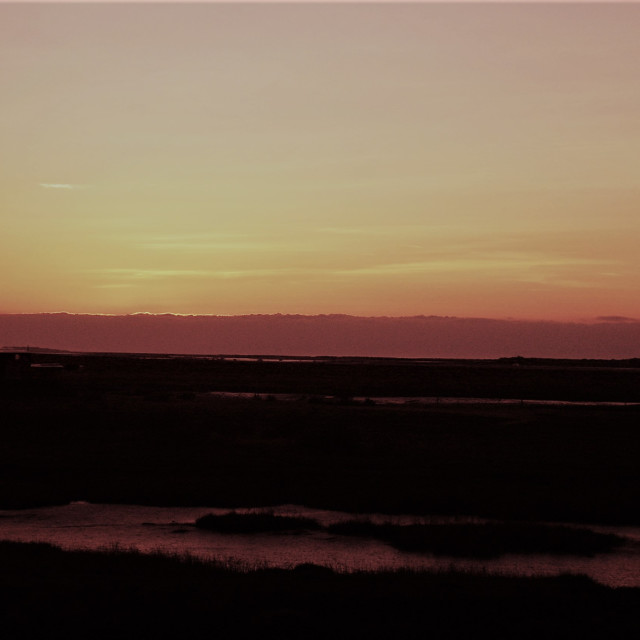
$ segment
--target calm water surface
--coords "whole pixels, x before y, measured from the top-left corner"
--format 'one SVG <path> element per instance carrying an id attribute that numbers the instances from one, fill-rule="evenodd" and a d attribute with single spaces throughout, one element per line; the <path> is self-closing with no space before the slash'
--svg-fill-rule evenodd
<path id="1" fill-rule="evenodd" d="M 640 586 L 640 527 L 614 527 L 590 526 L 595 530 L 627 536 L 629 543 L 616 552 L 588 558 L 568 556 L 530 555 L 510 555 L 490 560 L 461 559 L 401 552 L 377 540 L 333 535 L 322 531 L 292 533 L 222 534 L 193 528 L 196 518 L 209 513 L 226 513 L 228 509 L 204 508 L 172 508 L 129 505 L 108 505 L 79 502 L 64 506 L 19 510 L 0 510 L 0 540 L 48 542 L 67 549 L 108 549 L 115 546 L 147 552 L 159 552 L 167 554 L 188 554 L 206 560 L 234 561 L 245 567 L 264 566 L 292 567 L 300 563 L 311 562 L 343 571 L 406 567 L 436 569 L 454 568 L 521 575 L 552 575 L 565 572 L 584 574 L 608 586 Z M 287 505 L 273 508 L 277 515 L 299 515 L 314 518 L 324 526 L 351 518 L 352 514 Z M 437 522 L 451 522 L 450 518 L 416 518 L 412 516 L 385 516 L 370 514 L 372 520 L 405 523 L 418 521 Z M 455 521 L 480 521 L 468 518 Z M 238 509 L 240 513 L 251 509 Z"/>

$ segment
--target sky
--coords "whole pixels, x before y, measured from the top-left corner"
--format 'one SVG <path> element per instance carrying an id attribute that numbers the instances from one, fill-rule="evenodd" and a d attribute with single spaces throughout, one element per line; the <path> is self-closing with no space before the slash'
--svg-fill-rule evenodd
<path id="1" fill-rule="evenodd" d="M 640 173 L 640 84 L 638 80 L 640 3 L 373 3 L 264 3 L 146 4 L 0 3 L 0 313 L 66 312 L 99 314 L 162 313 L 189 314 L 347 314 L 365 316 L 439 315 L 585 322 L 603 316 L 640 318 Z"/>

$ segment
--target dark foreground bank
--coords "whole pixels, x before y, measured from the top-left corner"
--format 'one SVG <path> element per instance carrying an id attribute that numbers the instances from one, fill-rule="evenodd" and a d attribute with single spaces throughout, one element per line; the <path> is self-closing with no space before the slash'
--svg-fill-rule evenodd
<path id="1" fill-rule="evenodd" d="M 65 552 L 44 544 L 0 543 L 0 603 L 3 637 L 31 639 L 40 638 L 90 639 L 137 638 L 455 638 L 469 637 L 532 638 L 633 638 L 639 633 L 640 589 L 608 589 L 582 577 L 516 578 L 450 573 L 391 572 L 339 574 L 314 566 L 301 566 L 293 570 L 257 569 L 250 570 L 118 551 L 109 553 Z"/>

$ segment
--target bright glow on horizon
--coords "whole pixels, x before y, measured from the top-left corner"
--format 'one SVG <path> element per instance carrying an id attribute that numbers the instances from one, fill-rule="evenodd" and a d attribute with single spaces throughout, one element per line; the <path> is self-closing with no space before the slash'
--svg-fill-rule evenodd
<path id="1" fill-rule="evenodd" d="M 63 309 L 72 313 L 129 314 L 137 312 L 218 315 L 283 313 L 376 316 L 428 315 L 569 320 L 610 316 L 640 317 L 640 274 L 637 154 L 640 137 L 638 77 L 640 5 L 626 4 L 333 4 L 0 4 L 1 172 L 0 313 L 29 313 Z"/>

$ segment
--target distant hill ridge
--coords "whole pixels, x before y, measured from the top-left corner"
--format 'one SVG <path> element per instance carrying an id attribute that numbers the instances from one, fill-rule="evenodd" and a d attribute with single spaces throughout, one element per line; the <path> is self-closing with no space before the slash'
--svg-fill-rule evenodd
<path id="1" fill-rule="evenodd" d="M 60 313 L 0 314 L 0 344 L 11 345 L 47 344 L 40 351 L 72 351 L 197 354 L 263 354 L 434 358 L 496 358 L 509 357 L 619 359 L 640 357 L 640 320 L 609 315 L 594 323 L 579 323 L 428 316 L 396 317 L 362 317 L 337 314 L 308 316 L 304 315 L 254 315 L 230 316 L 157 314 L 103 315 Z"/>
<path id="2" fill-rule="evenodd" d="M 67 350 L 59 349 L 42 347 L 34 346 L 0 346 L 0 352 L 5 351 L 14 352 L 18 351 L 19 352 L 44 353 L 71 353 Z"/>

